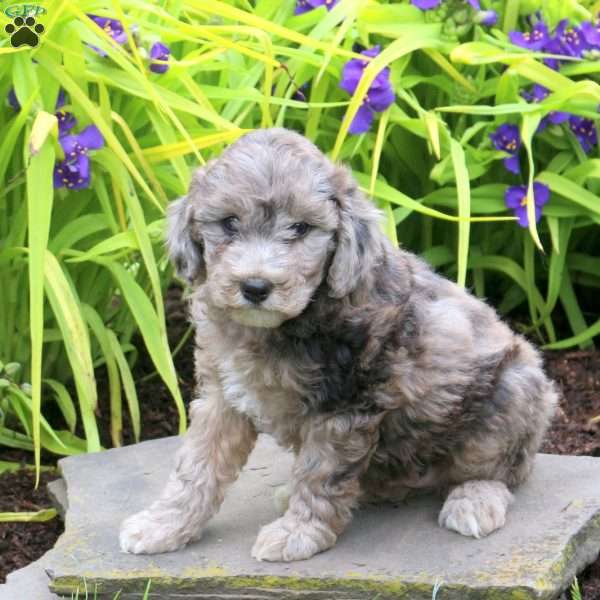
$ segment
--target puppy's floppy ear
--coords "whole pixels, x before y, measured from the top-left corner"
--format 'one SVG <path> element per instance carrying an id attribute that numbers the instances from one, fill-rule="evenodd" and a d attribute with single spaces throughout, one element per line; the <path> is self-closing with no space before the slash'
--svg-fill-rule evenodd
<path id="1" fill-rule="evenodd" d="M 167 246 L 170 258 L 176 268 L 177 274 L 189 283 L 197 282 L 202 283 L 206 277 L 206 271 L 202 244 L 193 240 L 191 234 L 191 202 L 189 196 L 185 196 L 171 203 L 168 208 L 167 215 Z"/>
<path id="2" fill-rule="evenodd" d="M 382 256 L 384 243 L 383 234 L 379 226 L 380 212 L 364 198 L 349 170 L 344 167 L 336 167 L 333 177 L 335 196 L 333 200 L 337 202 L 339 213 L 339 223 L 337 233 L 337 245 L 327 278 L 331 296 L 338 298 L 348 295 L 360 284 L 366 284 L 372 275 L 375 267 Z"/>

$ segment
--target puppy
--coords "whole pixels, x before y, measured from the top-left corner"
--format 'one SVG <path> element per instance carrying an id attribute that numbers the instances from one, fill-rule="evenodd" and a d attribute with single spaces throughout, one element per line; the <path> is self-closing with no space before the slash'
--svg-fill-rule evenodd
<path id="1" fill-rule="evenodd" d="M 173 203 L 169 210 L 168 248 L 178 273 L 192 285 L 191 316 L 196 327 L 195 356 L 198 393 L 190 408 L 191 421 L 163 495 L 147 509 L 125 520 L 120 533 L 121 549 L 133 553 L 157 553 L 176 550 L 199 538 L 205 524 L 219 508 L 226 489 L 245 464 L 259 432 L 268 433 L 296 454 L 285 515 L 262 528 L 251 552 L 257 560 L 288 561 L 306 559 L 333 546 L 350 521 L 352 511 L 361 501 L 399 499 L 414 487 L 444 490 L 447 495 L 439 516 L 439 524 L 466 536 L 483 537 L 504 525 L 512 489 L 527 478 L 558 399 L 554 387 L 543 373 L 540 357 L 531 345 L 501 322 L 492 308 L 434 272 L 419 258 L 392 246 L 379 227 L 379 214 L 361 194 L 348 169 L 332 164 L 312 143 L 295 133 L 280 128 L 249 133 L 195 174 L 187 196 Z"/>

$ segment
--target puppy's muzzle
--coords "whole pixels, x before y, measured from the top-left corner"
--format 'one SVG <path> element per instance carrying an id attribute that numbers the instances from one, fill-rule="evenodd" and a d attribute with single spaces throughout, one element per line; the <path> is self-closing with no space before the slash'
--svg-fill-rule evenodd
<path id="1" fill-rule="evenodd" d="M 265 301 L 270 294 L 273 288 L 273 284 L 265 279 L 259 278 L 250 278 L 240 283 L 240 287 L 242 294 L 245 299 L 253 304 L 258 305 Z"/>

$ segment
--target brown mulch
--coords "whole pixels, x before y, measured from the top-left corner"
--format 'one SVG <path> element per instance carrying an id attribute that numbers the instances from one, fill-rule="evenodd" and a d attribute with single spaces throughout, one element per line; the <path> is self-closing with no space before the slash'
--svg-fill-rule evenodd
<path id="1" fill-rule="evenodd" d="M 64 530 L 63 522 L 59 518 L 55 518 L 50 521 L 41 523 L 0 523 L 0 582 L 4 581 L 7 573 L 19 569 L 36 560 L 53 547 L 57 539 Z M 34 490 L 35 479 L 32 470 L 23 469 L 14 473 L 4 474 L 0 479 L 0 512 L 35 512 L 51 506 L 46 489 L 46 483 L 56 478 L 56 474 L 42 473 L 38 489 Z"/>
<path id="2" fill-rule="evenodd" d="M 600 351 L 546 353 L 547 371 L 557 382 L 563 393 L 560 409 L 541 450 L 546 453 L 600 456 L 600 423 L 594 424 L 589 421 L 600 414 Z M 58 518 L 46 523 L 22 523 L 0 524 L 0 583 L 4 581 L 7 574 L 37 559 L 53 546 L 63 529 L 62 522 Z M 176 409 L 168 391 L 158 376 L 153 376 L 153 366 L 140 341 L 137 345 L 141 354 L 134 371 L 139 399 L 143 402 L 142 421 L 142 439 L 153 439 L 177 433 L 178 418 Z M 0 477 L 0 511 L 31 511 L 50 506 L 45 486 L 55 475 L 43 473 L 39 490 L 33 490 L 33 477 L 30 471 L 23 470 Z M 181 340 L 187 329 L 185 313 L 181 303 L 179 289 L 173 288 L 167 294 L 166 303 L 169 337 L 172 349 Z M 193 363 L 192 340 L 191 336 L 180 353 L 174 359 L 186 405 L 193 396 Z M 578 576 L 584 600 L 600 600 L 600 558 Z M 98 421 L 103 445 L 110 447 L 108 399 L 100 396 Z M 0 448 L 0 460 L 32 462 L 29 453 Z M 126 445 L 134 442 L 128 420 L 124 415 L 123 441 Z M 99 390 L 106 390 L 105 373 L 100 369 L 97 374 Z M 56 457 L 43 453 L 42 462 L 50 465 Z M 52 422 L 59 417 L 49 410 L 48 419 Z M 64 427 L 58 420 L 57 425 Z"/>
<path id="3" fill-rule="evenodd" d="M 564 393 L 560 408 L 541 450 L 545 453 L 600 456 L 600 424 L 589 423 L 591 419 L 600 415 L 600 351 L 580 351 L 576 352 L 546 353 L 546 367 L 549 374 L 559 385 Z"/>

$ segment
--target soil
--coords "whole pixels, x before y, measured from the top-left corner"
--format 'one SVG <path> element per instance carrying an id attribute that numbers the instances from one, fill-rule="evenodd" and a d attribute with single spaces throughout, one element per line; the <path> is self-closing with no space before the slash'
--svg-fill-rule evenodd
<path id="1" fill-rule="evenodd" d="M 562 391 L 560 408 L 541 450 L 545 453 L 600 456 L 600 421 L 596 424 L 593 417 L 600 416 L 600 351 L 548 352 L 545 356 L 547 372 L 558 384 Z M 177 412 L 169 392 L 155 372 L 142 341 L 138 339 L 137 346 L 141 354 L 134 370 L 139 399 L 142 406 L 142 440 L 148 440 L 177 434 L 178 424 Z M 57 518 L 45 523 L 0 523 L 0 583 L 4 582 L 7 574 L 37 559 L 53 546 L 63 530 L 62 522 Z M 46 483 L 58 475 L 43 472 L 39 488 L 34 490 L 31 470 L 23 469 L 17 472 L 0 476 L 0 511 L 32 511 L 51 506 L 46 490 Z M 175 348 L 189 330 L 179 288 L 171 288 L 166 295 L 166 311 L 171 348 Z M 192 397 L 194 389 L 193 364 L 193 340 L 191 335 L 174 358 L 184 400 L 187 406 Z M 583 600 L 600 600 L 600 558 L 578 576 Z M 104 447 L 110 447 L 108 398 L 101 393 L 107 390 L 105 371 L 98 369 L 97 376 L 100 393 L 98 415 L 98 423 Z M 0 448 L 0 459 L 30 463 L 32 458 L 28 452 Z M 134 443 L 129 422 L 124 414 L 123 444 Z M 53 465 L 57 458 L 49 454 L 42 454 L 42 464 Z M 47 417 L 52 422 L 59 417 L 49 405 Z"/>
<path id="2" fill-rule="evenodd" d="M 4 581 L 7 573 L 19 569 L 36 560 L 52 548 L 58 537 L 64 530 L 63 523 L 58 517 L 47 522 L 39 523 L 0 523 L 0 582 Z M 35 479 L 33 471 L 29 469 L 22 469 L 16 473 L 4 474 L 0 479 L 0 512 L 34 512 L 51 506 L 46 489 L 47 482 L 56 478 L 56 474 L 42 473 L 38 490 L 34 489 Z"/>

